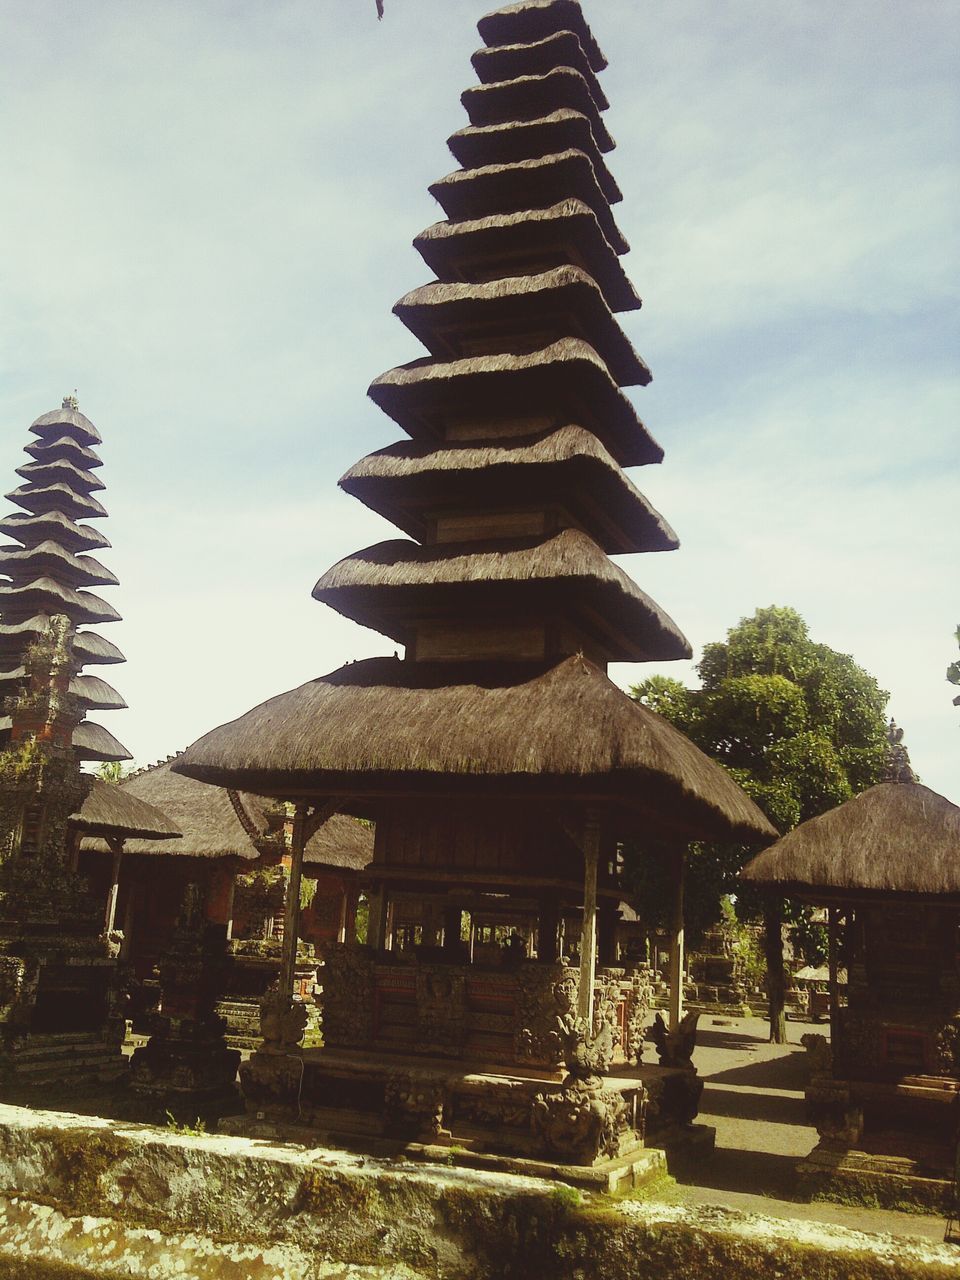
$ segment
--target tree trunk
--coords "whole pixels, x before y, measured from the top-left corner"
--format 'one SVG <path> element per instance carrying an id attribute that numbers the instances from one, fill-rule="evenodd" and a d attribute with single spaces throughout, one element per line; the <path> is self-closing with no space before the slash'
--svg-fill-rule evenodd
<path id="1" fill-rule="evenodd" d="M 786 1044 L 784 964 L 782 931 L 783 919 L 783 902 L 778 896 L 770 895 L 766 901 L 764 909 L 764 942 L 767 970 L 767 987 L 770 1030 L 769 1041 L 776 1044 Z"/>

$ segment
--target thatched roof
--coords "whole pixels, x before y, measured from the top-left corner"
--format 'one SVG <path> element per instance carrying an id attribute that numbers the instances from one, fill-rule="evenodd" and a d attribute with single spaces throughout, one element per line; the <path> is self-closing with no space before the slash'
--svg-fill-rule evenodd
<path id="1" fill-rule="evenodd" d="M 64 435 L 71 437 L 83 445 L 95 445 L 103 443 L 99 433 L 90 420 L 77 409 L 65 406 L 40 416 L 31 424 L 30 431 L 46 440 L 54 440 Z"/>
<path id="2" fill-rule="evenodd" d="M 453 223 L 445 221 L 432 225 L 415 238 L 414 246 L 439 279 L 475 280 L 488 278 L 490 263 L 503 264 L 503 275 L 527 270 L 543 261 L 567 261 L 583 267 L 599 285 L 612 311 L 636 310 L 642 304 L 617 255 L 603 233 L 592 209 L 580 199 L 565 199 L 547 208 L 531 209 Z"/>
<path id="3" fill-rule="evenodd" d="M 54 613 L 66 614 L 76 623 L 94 623 L 120 620 L 121 615 L 110 604 L 90 591 L 74 591 L 47 576 L 41 576 L 29 582 L 15 586 L 0 583 L 0 606 L 6 615 L 23 610 L 45 608 Z"/>
<path id="4" fill-rule="evenodd" d="M 124 662 L 125 657 L 116 645 L 93 632 L 79 631 L 75 634 L 74 643 L 74 652 L 83 659 L 83 664 L 110 664 Z"/>
<path id="5" fill-rule="evenodd" d="M 101 678 L 91 675 L 80 674 L 70 679 L 69 692 L 80 700 L 83 706 L 88 709 L 123 709 L 128 705 L 120 694 Z"/>
<path id="6" fill-rule="evenodd" d="M 56 436 L 28 443 L 25 447 L 25 452 L 38 460 L 45 460 L 64 458 L 71 460 L 76 465 L 91 470 L 103 466 L 102 461 L 93 450 L 81 444 L 68 435 L 54 435 Z"/>
<path id="7" fill-rule="evenodd" d="M 89 492 L 103 490 L 105 486 L 104 482 L 91 472 L 76 465 L 64 456 L 27 463 L 16 469 L 16 473 L 32 484 L 42 484 L 63 482 L 75 491 Z"/>
<path id="8" fill-rule="evenodd" d="M 507 350 L 515 342 L 517 333 L 536 332 L 542 341 L 570 337 L 586 340 L 603 360 L 620 386 L 650 383 L 652 375 L 623 332 L 594 280 L 580 267 L 566 265 L 539 274 L 510 277 L 476 284 L 434 282 L 409 292 L 394 305 L 394 313 L 436 357 L 454 359 L 473 352 L 478 344 L 487 352 L 495 345 Z"/>
<path id="9" fill-rule="evenodd" d="M 558 152 L 512 163 L 488 165 L 455 171 L 430 185 L 429 190 L 452 221 L 471 220 L 492 215 L 549 207 L 567 199 L 580 199 L 592 209 L 607 241 L 618 255 L 628 253 L 630 246 L 617 225 L 588 155 L 581 151 L 571 148 Z"/>
<path id="10" fill-rule="evenodd" d="M 281 851 L 282 818 L 271 818 L 272 802 L 259 795 L 232 793 L 218 786 L 210 786 L 173 771 L 176 756 L 125 779 L 117 789 L 131 800 L 160 808 L 175 820 L 183 836 L 174 846 L 149 837 L 128 840 L 124 851 L 129 854 L 203 858 L 235 858 L 245 862 L 255 862 L 265 851 L 275 856 Z M 347 815 L 334 814 L 309 840 L 305 852 L 305 862 L 316 868 L 323 866 L 360 870 L 373 858 L 373 831 Z M 83 848 L 106 853 L 107 842 L 91 838 L 83 841 Z"/>
<path id="11" fill-rule="evenodd" d="M 584 17 L 578 0 L 520 0 L 520 2 L 503 7 L 481 18 L 478 24 L 478 30 L 486 45 L 496 45 L 533 42 L 560 31 L 569 30 L 575 33 L 588 56 L 593 71 L 602 71 L 608 65 Z"/>
<path id="12" fill-rule="evenodd" d="M 180 828 L 164 813 L 154 806 L 114 783 L 95 778 L 90 790 L 79 811 L 71 815 L 68 821 L 72 826 L 85 832 L 103 837 L 144 837 L 154 841 L 168 841 L 181 837 Z"/>
<path id="13" fill-rule="evenodd" d="M 481 356 L 453 361 L 419 360 L 391 370 L 377 378 L 369 388 L 369 396 L 412 437 L 449 438 L 449 427 L 465 421 L 471 429 L 471 439 L 482 439 L 490 435 L 490 427 L 511 420 L 519 425 L 529 421 L 528 432 L 576 421 L 598 437 L 623 467 L 662 461 L 663 451 L 646 431 L 633 406 L 611 376 L 605 364 L 589 344 L 579 339 L 563 339 L 539 351 L 518 355 Z"/>
<path id="14" fill-rule="evenodd" d="M 859 892 L 940 895 L 960 895 L 960 808 L 920 783 L 881 783 L 823 815 L 807 820 L 752 860 L 740 874 L 750 882 L 779 886 L 785 894 L 797 893 L 815 899 L 834 899 Z"/>
<path id="15" fill-rule="evenodd" d="M 41 514 L 52 510 L 65 515 L 70 519 L 103 517 L 108 513 L 97 500 L 85 494 L 75 491 L 66 483 L 56 482 L 42 487 L 31 484 L 21 486 L 5 495 L 7 499 L 34 514 Z"/>
<path id="16" fill-rule="evenodd" d="M 99 762 L 111 762 L 132 759 L 131 754 L 115 737 L 100 725 L 86 720 L 81 722 L 73 732 L 72 742 L 80 759 Z"/>
<path id="17" fill-rule="evenodd" d="M 191 776 L 280 796 L 345 796 L 354 810 L 376 812 L 377 795 L 515 795 L 572 805 L 596 802 L 620 813 L 623 832 L 672 832 L 691 838 L 768 838 L 776 832 L 730 776 L 662 718 L 633 701 L 592 663 L 575 656 L 547 670 L 496 664 L 489 667 L 376 659 L 357 662 L 272 699 L 194 743 L 173 766 Z"/>
<path id="18" fill-rule="evenodd" d="M 483 48 L 473 54 L 471 61 L 479 80 L 486 84 L 506 81 L 527 75 L 543 75 L 558 67 L 572 68 L 580 74 L 586 83 L 593 101 L 598 110 L 603 111 L 609 107 L 609 103 L 578 37 L 573 31 L 558 31 L 535 41 Z"/>
<path id="19" fill-rule="evenodd" d="M 319 578 L 312 596 L 354 620 L 409 646 L 415 641 L 418 616 L 453 616 L 470 619 L 529 614 L 546 616 L 557 610 L 566 618 L 575 618 L 588 634 L 593 634 L 610 661 L 667 661 L 692 656 L 689 644 L 676 625 L 584 532 L 570 528 L 539 542 L 529 539 L 420 546 L 404 540 L 389 540 L 344 558 Z"/>
<path id="20" fill-rule="evenodd" d="M 56 510 L 33 515 L 17 512 L 9 514 L 0 519 L 0 531 L 27 545 L 49 538 L 74 552 L 92 549 L 108 548 L 111 544 L 105 536 L 92 526 L 78 524 Z"/>
<path id="21" fill-rule="evenodd" d="M 541 502 L 563 506 L 608 554 L 675 549 L 679 544 L 676 534 L 638 490 L 595 436 L 579 426 L 568 425 L 539 438 L 440 446 L 403 441 L 369 455 L 354 465 L 340 480 L 341 487 L 418 541 L 428 541 L 430 513 L 453 510 L 535 507 Z"/>
<path id="22" fill-rule="evenodd" d="M 448 148 L 464 169 L 507 164 L 576 149 L 587 155 L 604 198 L 611 204 L 622 200 L 622 193 L 605 162 L 594 137 L 589 119 L 581 113 L 568 109 L 562 109 L 536 120 L 513 122 L 488 126 L 467 126 L 448 137 Z"/>
<path id="23" fill-rule="evenodd" d="M 601 152 L 611 152 L 615 144 L 596 105 L 588 83 L 576 69 L 559 66 L 543 75 L 524 75 L 507 81 L 471 86 L 461 94 L 461 101 L 473 125 L 490 125 L 515 120 L 536 119 L 562 108 L 575 110 L 587 116 Z"/>
<path id="24" fill-rule="evenodd" d="M 53 540 L 47 539 L 26 549 L 16 546 L 0 547 L 0 573 L 13 577 L 16 573 L 23 577 L 25 570 L 33 572 L 29 575 L 46 572 L 54 572 L 74 586 L 83 585 L 118 585 L 118 580 L 114 574 L 92 556 L 76 556 Z"/>

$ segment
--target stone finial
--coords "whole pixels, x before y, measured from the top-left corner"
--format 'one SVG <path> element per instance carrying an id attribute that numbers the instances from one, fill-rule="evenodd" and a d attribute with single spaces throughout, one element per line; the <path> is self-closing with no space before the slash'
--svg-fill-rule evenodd
<path id="1" fill-rule="evenodd" d="M 917 778 L 911 764 L 908 751 L 903 742 L 903 731 L 892 718 L 887 729 L 888 752 L 885 782 L 916 782 Z"/>
<path id="2" fill-rule="evenodd" d="M 79 404 L 75 389 L 74 393 L 63 397 L 62 404 L 62 408 L 72 410 L 78 410 Z"/>

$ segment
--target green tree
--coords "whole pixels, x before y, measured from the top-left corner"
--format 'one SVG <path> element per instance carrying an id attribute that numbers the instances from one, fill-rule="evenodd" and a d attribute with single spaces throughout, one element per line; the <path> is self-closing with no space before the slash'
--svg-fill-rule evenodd
<path id="1" fill-rule="evenodd" d="M 725 641 L 706 645 L 697 669 L 703 687 L 688 690 L 678 681 L 656 676 L 632 689 L 633 697 L 663 715 L 730 772 L 781 832 L 837 805 L 884 778 L 888 755 L 885 709 L 889 695 L 849 656 L 812 641 L 803 618 L 793 609 L 773 606 L 761 609 L 729 631 Z M 708 845 L 691 849 L 687 899 L 688 925 L 694 933 L 719 917 L 722 894 L 734 894 L 741 915 L 755 914 L 766 904 L 768 979 L 771 1001 L 771 1039 L 784 1040 L 781 924 L 783 903 L 750 892 L 735 876 L 752 852 L 748 847 Z M 640 894 L 657 891 L 656 870 L 649 871 L 640 858 L 632 863 Z"/>
<path id="2" fill-rule="evenodd" d="M 956 686 L 960 686 L 960 662 L 955 661 L 948 666 L 946 676 L 947 680 L 952 684 Z M 960 706 L 960 694 L 953 698 L 954 706 Z M 960 645 L 960 625 L 955 631 L 955 637 Z"/>

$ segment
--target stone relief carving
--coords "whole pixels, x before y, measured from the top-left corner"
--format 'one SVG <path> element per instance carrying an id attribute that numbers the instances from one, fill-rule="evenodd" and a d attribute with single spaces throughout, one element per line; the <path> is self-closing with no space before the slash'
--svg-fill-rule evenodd
<path id="1" fill-rule="evenodd" d="M 657 1014 L 649 1033 L 656 1048 L 661 1066 L 688 1068 L 695 1071 L 692 1058 L 695 1047 L 699 1013 L 689 1012 L 683 1017 L 675 1030 L 669 1030 L 661 1014 Z"/>
<path id="2" fill-rule="evenodd" d="M 386 1128 L 389 1133 L 400 1136 L 420 1137 L 428 1140 L 438 1138 L 444 1130 L 445 1089 L 439 1080 L 412 1072 L 395 1071 L 390 1073 L 386 1081 L 384 1097 L 384 1115 Z"/>
<path id="3" fill-rule="evenodd" d="M 325 1044 L 333 1047 L 368 1048 L 373 1036 L 373 1011 L 375 968 L 374 953 L 368 948 L 359 944 L 336 944 L 327 947 L 323 983 L 323 1023 Z"/>

